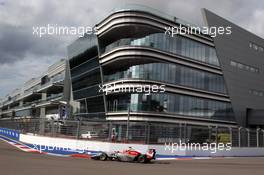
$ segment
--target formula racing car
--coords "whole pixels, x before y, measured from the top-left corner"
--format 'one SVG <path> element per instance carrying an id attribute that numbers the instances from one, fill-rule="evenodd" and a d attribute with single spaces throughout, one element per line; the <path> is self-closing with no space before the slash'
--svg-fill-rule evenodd
<path id="1" fill-rule="evenodd" d="M 141 152 L 135 150 L 130 147 L 129 149 L 121 151 L 117 151 L 110 153 L 105 152 L 101 152 L 96 155 L 91 157 L 92 159 L 97 160 L 103 160 L 101 161 L 110 160 L 115 160 L 125 162 L 133 162 L 144 163 L 148 163 L 152 160 L 155 159 L 156 151 L 155 149 L 149 149 L 146 154 L 142 154 Z"/>

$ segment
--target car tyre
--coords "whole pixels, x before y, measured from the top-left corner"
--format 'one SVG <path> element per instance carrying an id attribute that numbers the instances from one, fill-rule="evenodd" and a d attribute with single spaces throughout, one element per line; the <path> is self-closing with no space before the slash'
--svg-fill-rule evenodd
<path id="1" fill-rule="evenodd" d="M 99 158 L 102 162 L 103 161 L 107 160 L 107 156 L 108 157 L 106 153 L 102 153 Z"/>
<path id="2" fill-rule="evenodd" d="M 140 163 L 145 163 L 147 158 L 146 157 L 145 155 L 142 155 L 138 157 L 137 162 Z"/>

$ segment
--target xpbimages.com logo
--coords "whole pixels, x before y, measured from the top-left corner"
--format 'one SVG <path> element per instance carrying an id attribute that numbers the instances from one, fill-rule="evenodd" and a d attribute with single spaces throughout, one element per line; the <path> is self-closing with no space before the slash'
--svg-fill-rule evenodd
<path id="1" fill-rule="evenodd" d="M 45 26 L 32 26 L 33 32 L 32 34 L 41 38 L 42 37 L 46 35 L 76 35 L 80 37 L 82 37 L 86 34 L 88 35 L 92 34 L 96 34 L 97 33 L 97 29 L 96 27 L 86 26 L 77 26 L 79 27 L 71 26 L 60 26 L 56 24 L 48 24 Z"/>
<path id="2" fill-rule="evenodd" d="M 210 27 L 202 26 L 204 27 L 192 26 L 185 26 L 181 24 L 178 26 L 173 26 L 165 27 L 165 34 L 170 36 L 173 37 L 175 36 L 173 35 L 179 35 L 177 34 L 184 35 L 190 35 L 199 34 L 210 35 L 211 37 L 215 37 L 218 35 L 228 35 L 232 34 L 232 28 L 231 26 L 225 27 Z"/>
<path id="3" fill-rule="evenodd" d="M 165 85 L 155 85 L 157 84 L 151 85 L 134 85 L 130 84 L 126 85 L 122 82 L 117 84 L 115 83 L 111 84 L 99 85 L 99 92 L 102 92 L 106 94 L 106 95 L 110 93 L 144 93 L 145 95 L 149 95 L 152 93 L 164 93 L 165 91 Z"/>
<path id="4" fill-rule="evenodd" d="M 92 146 L 85 143 L 72 144 L 70 143 L 64 143 L 64 144 L 63 148 L 62 146 L 55 145 L 57 144 L 51 145 L 34 144 L 33 145 L 33 149 L 34 149 L 40 152 L 40 153 L 45 152 L 61 151 L 66 152 L 75 152 L 84 153 L 88 151 L 88 147 L 96 150 L 100 149 L 95 145 L 92 145 Z"/>
<path id="5" fill-rule="evenodd" d="M 232 148 L 232 144 L 230 143 L 185 143 L 180 140 L 179 143 L 173 143 L 175 142 L 166 143 L 165 141 L 165 151 L 169 151 L 172 153 L 176 152 L 177 151 L 209 151 L 214 154 L 215 153 L 217 153 L 217 151 L 230 151 Z"/>

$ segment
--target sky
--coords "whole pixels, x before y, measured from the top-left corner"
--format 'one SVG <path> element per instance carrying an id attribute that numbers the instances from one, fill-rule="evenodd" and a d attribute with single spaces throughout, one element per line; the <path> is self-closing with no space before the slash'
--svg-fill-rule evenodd
<path id="1" fill-rule="evenodd" d="M 206 8 L 248 30 L 264 39 L 264 0 L 183 0 L 135 0 L 131 1 L 125 0 L 56 0 L 0 0 L 0 98 L 17 88 L 22 86 L 24 82 L 32 78 L 40 75 L 47 70 L 48 66 L 63 58 L 67 58 L 67 52 L 66 47 L 79 37 L 76 35 L 46 35 L 40 38 L 39 36 L 33 34 L 33 27 L 52 25 L 74 27 L 83 26 L 93 26 L 109 14 L 111 10 L 117 7 L 121 4 L 130 3 L 140 4 L 151 7 L 168 14 L 195 24 L 204 25 L 201 12 L 201 8 Z"/>

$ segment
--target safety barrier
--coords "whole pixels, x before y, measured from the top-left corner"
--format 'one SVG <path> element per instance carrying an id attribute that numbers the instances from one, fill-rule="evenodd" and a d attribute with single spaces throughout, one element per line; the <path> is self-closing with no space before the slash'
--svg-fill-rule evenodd
<path id="1" fill-rule="evenodd" d="M 6 128 L 0 128 L 0 135 L 5 136 L 3 137 L 7 137 L 11 139 L 16 140 L 18 141 L 20 137 L 20 132 L 18 131 Z"/>
<path id="2" fill-rule="evenodd" d="M 259 148 L 245 147 L 243 148 L 235 147 L 229 150 L 219 150 L 215 152 L 202 150 L 196 150 L 182 149 L 178 150 L 174 149 L 170 149 L 170 145 L 151 145 L 143 144 L 121 143 L 116 143 L 96 141 L 80 140 L 75 139 L 59 138 L 42 136 L 36 135 L 20 134 L 18 131 L 4 128 L 0 128 L 0 135 L 2 139 L 12 140 L 17 145 L 21 144 L 22 148 L 34 150 L 41 153 L 48 154 L 78 157 L 87 157 L 86 155 L 90 156 L 102 151 L 110 152 L 115 151 L 123 150 L 131 147 L 142 152 L 146 152 L 150 148 L 155 148 L 157 152 L 157 159 L 177 159 L 205 157 L 211 158 L 214 157 L 219 157 L 250 156 L 264 156 L 264 148 Z"/>

